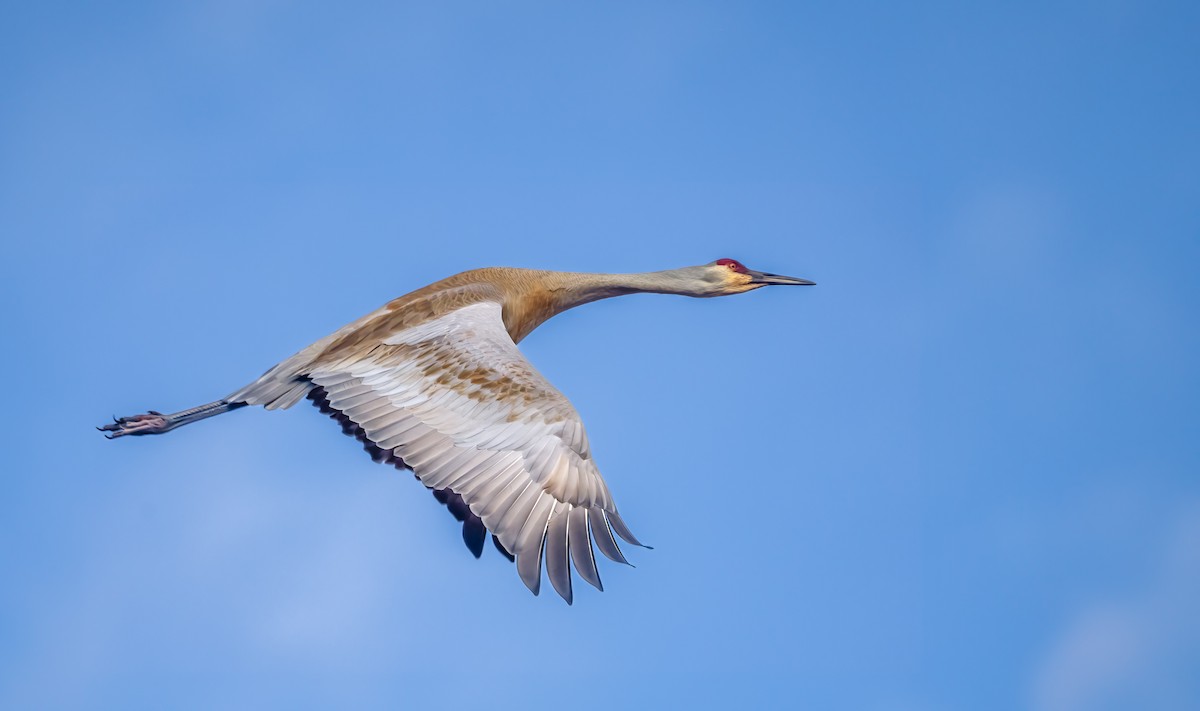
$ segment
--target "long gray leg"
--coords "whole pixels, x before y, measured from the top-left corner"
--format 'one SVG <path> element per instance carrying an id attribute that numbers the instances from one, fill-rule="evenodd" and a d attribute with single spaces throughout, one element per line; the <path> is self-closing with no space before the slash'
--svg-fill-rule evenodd
<path id="1" fill-rule="evenodd" d="M 97 429 L 111 434 L 104 435 L 109 439 L 128 435 L 135 436 L 142 435 L 161 434 L 181 426 L 243 407 L 248 404 L 244 402 L 230 402 L 220 400 L 179 412 L 167 415 L 151 410 L 144 414 L 127 417 L 114 418 L 114 423 L 99 427 Z"/>

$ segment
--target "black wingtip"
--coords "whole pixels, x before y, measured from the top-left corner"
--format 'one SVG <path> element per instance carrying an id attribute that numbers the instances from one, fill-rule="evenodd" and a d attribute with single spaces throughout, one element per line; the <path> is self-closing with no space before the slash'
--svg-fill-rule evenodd
<path id="1" fill-rule="evenodd" d="M 495 548 L 511 562 L 515 562 L 515 556 L 509 552 L 493 534 L 492 538 Z"/>
<path id="2" fill-rule="evenodd" d="M 463 523 L 462 534 L 463 540 L 466 546 L 475 558 L 479 559 L 482 555 L 486 537 L 487 531 L 481 520 L 475 516 L 470 516 Z"/>

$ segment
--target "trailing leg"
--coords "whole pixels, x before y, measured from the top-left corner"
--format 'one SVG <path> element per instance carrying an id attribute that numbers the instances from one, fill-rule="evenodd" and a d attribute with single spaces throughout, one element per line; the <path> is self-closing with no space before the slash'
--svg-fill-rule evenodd
<path id="1" fill-rule="evenodd" d="M 104 436 L 110 439 L 128 435 L 134 436 L 156 434 L 162 434 L 178 427 L 243 407 L 248 403 L 242 402 L 229 402 L 224 399 L 168 415 L 151 410 L 144 414 L 127 417 L 114 418 L 114 422 L 96 429 L 108 433 Z"/>

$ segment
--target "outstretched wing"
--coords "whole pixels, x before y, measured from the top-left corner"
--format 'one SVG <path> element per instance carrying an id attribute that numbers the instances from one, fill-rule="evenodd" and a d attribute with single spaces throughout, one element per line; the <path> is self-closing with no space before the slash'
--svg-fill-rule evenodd
<path id="1" fill-rule="evenodd" d="M 354 357 L 311 365 L 306 377 L 319 388 L 325 407 L 372 448 L 412 469 L 421 481 L 450 500 L 457 496 L 515 559 L 520 577 L 535 595 L 539 592 L 543 554 L 548 577 L 559 594 L 571 602 L 570 559 L 582 578 L 602 590 L 590 540 L 610 559 L 625 563 L 612 532 L 634 545 L 641 545 L 622 522 L 607 486 L 591 458 L 584 427 L 571 403 L 526 361 L 504 327 L 500 303 L 485 301 L 471 304 L 392 335 Z"/>

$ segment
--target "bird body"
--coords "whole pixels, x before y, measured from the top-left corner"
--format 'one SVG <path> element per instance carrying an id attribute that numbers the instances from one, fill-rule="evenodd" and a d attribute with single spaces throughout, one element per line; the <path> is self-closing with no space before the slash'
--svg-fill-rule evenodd
<path id="1" fill-rule="evenodd" d="M 400 297 L 305 348 L 222 400 L 168 416 L 153 411 L 103 427 L 111 437 L 158 433 L 251 404 L 281 410 L 307 398 L 341 423 L 345 432 L 361 440 L 374 458 L 412 471 L 463 524 L 464 542 L 478 557 L 488 530 L 501 550 L 515 559 L 521 579 L 537 595 L 543 562 L 552 585 L 568 603 L 572 600 L 570 560 L 582 578 L 602 590 L 591 542 L 613 561 L 626 562 L 616 539 L 641 546 L 625 524 L 592 457 L 584 427 L 572 404 L 523 357 L 516 344 L 547 319 L 572 307 L 612 296 L 642 292 L 713 296 L 746 291 L 770 284 L 811 284 L 807 281 L 747 270 L 732 259 L 706 265 L 646 274 L 591 274 L 490 267 L 460 273 Z"/>

